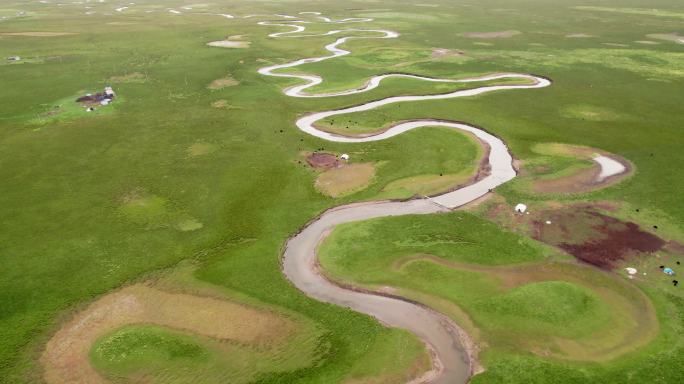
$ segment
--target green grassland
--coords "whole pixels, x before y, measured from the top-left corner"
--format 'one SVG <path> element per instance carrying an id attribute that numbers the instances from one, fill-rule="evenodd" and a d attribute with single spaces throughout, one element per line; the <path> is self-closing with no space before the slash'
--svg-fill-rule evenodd
<path id="1" fill-rule="evenodd" d="M 377 130 L 396 120 L 423 118 L 458 120 L 481 126 L 503 138 L 518 159 L 539 158 L 535 144 L 553 142 L 590 146 L 620 155 L 634 163 L 638 173 L 618 185 L 573 199 L 624 201 L 632 213 L 619 213 L 650 225 L 656 218 L 665 237 L 680 239 L 684 208 L 679 198 L 684 182 L 677 165 L 684 161 L 681 145 L 684 46 L 668 39 L 649 46 L 635 42 L 654 34 L 669 34 L 681 29 L 682 5 L 673 0 L 659 0 L 644 6 L 625 0 L 603 1 L 600 9 L 575 9 L 580 3 L 565 1 L 429 1 L 438 7 L 419 7 L 408 1 L 282 2 L 217 1 L 209 3 L 142 0 L 120 13 L 114 3 L 66 4 L 0 1 L 0 60 L 13 55 L 29 58 L 22 63 L 0 64 L 0 264 L 0 383 L 41 382 L 40 353 L 52 333 L 75 311 L 117 287 L 154 276 L 156 271 L 172 269 L 183 259 L 198 263 L 194 278 L 227 290 L 234 301 L 260 303 L 308 318 L 322 330 L 314 342 L 321 352 L 316 360 L 282 370 L 264 366 L 258 382 L 332 383 L 378 376 L 397 383 L 414 361 L 425 364 L 426 353 L 412 335 L 385 327 L 366 316 L 306 298 L 282 277 L 279 260 L 284 240 L 320 212 L 338 204 L 385 197 L 408 198 L 413 190 L 383 190 L 394 182 L 426 175 L 472 174 L 482 150 L 470 138 L 445 129 L 427 128 L 376 143 L 349 145 L 327 143 L 299 132 L 292 122 L 305 113 L 349 106 L 391 95 L 441 93 L 460 87 L 392 78 L 370 93 L 312 100 L 287 97 L 280 90 L 296 82 L 260 76 L 258 67 L 327 53 L 322 47 L 342 35 L 294 39 L 269 39 L 266 34 L 286 29 L 255 25 L 258 20 L 194 14 L 179 7 L 191 4 L 197 13 L 267 14 L 317 10 L 334 18 L 373 16 L 375 21 L 348 27 L 397 30 L 401 38 L 389 40 L 351 40 L 346 46 L 353 54 L 297 69 L 322 75 L 327 81 L 309 91 L 322 92 L 358 87 L 371 75 L 398 72 L 452 78 L 516 71 L 548 76 L 555 83 L 546 89 L 505 91 L 471 98 L 394 105 L 349 117 L 351 130 Z M 475 245 L 416 242 L 410 254 L 430 254 L 459 264 L 460 269 L 420 258 L 385 276 L 385 266 L 398 255 L 388 251 L 376 265 L 375 278 L 393 280 L 406 273 L 415 285 L 427 276 L 437 276 L 427 290 L 440 310 L 468 322 L 454 303 L 472 316 L 472 328 L 493 345 L 481 355 L 487 371 L 473 379 L 474 383 L 590 382 L 681 383 L 684 294 L 668 285 L 640 286 L 654 306 L 660 326 L 656 338 L 613 361 L 576 362 L 520 351 L 521 340 L 540 327 L 539 346 L 558 336 L 588 340 L 628 304 L 603 305 L 610 299 L 592 289 L 603 276 L 596 272 L 580 282 L 537 282 L 506 292 L 487 273 L 474 271 L 474 265 L 498 266 L 565 260 L 554 251 L 501 230 L 471 215 L 425 218 L 424 227 L 432 231 L 431 219 L 477 240 Z M 92 362 L 103 375 L 128 380 L 142 375 L 158 382 L 187 382 L 191 371 L 206 370 L 206 383 L 235 377 L 241 363 L 258 365 L 260 351 L 245 352 L 196 335 L 147 325 L 135 325 L 106 336 L 91 351 Z M 314 189 L 315 172 L 299 163 L 302 152 L 320 149 L 353 155 L 352 160 L 379 163 L 375 180 L 367 189 L 339 199 L 326 198 Z M 96 113 L 83 113 L 70 99 L 112 83 L 120 99 Z M 516 186 L 517 179 L 498 190 L 509 201 L 544 199 Z M 250 48 L 224 49 L 205 45 L 232 35 L 243 35 Z M 506 30 L 523 32 L 510 38 L 474 39 L 461 34 Z M 519 303 L 526 311 L 509 319 L 517 327 L 510 331 L 497 320 L 511 315 L 504 304 Z M 213 91 L 206 86 L 228 73 L 241 84 Z M 573 161 L 546 159 L 554 172 L 578 166 Z M 460 56 L 431 58 L 435 47 L 464 51 Z M 43 119 L 52 106 L 68 104 L 71 112 Z M 306 24 L 312 34 L 347 25 Z M 74 33 L 57 36 L 8 35 L 38 31 Z M 484 287 L 480 295 L 464 295 L 470 286 Z M 542 313 L 529 302 L 541 302 L 552 310 Z M 211 107 L 218 100 L 226 100 L 227 110 Z M 607 330 L 602 343 L 616 342 Z M 199 142 L 212 150 L 193 150 Z M 590 38 L 566 38 L 578 32 Z M 631 325 L 614 320 L 622 330 Z M 184 12 L 174 16 L 167 7 Z M 131 73 L 143 74 L 126 82 Z"/>
<path id="2" fill-rule="evenodd" d="M 318 364 L 331 352 L 329 344 L 319 342 L 326 331 L 314 321 L 295 312 L 283 311 L 281 307 L 274 307 L 259 301 L 196 279 L 193 275 L 197 265 L 185 262 L 165 273 L 157 274 L 152 280 L 153 287 L 164 292 L 189 294 L 199 298 L 204 297 L 223 298 L 233 302 L 243 302 L 254 308 L 262 311 L 260 316 L 278 314 L 284 321 L 262 321 L 256 316 L 253 324 L 235 324 L 243 330 L 265 332 L 273 337 L 258 338 L 249 342 L 237 339 L 218 339 L 193 333 L 192 327 L 175 329 L 167 328 L 148 322 L 124 326 L 109 332 L 103 336 L 91 347 L 90 354 L 92 363 L 103 376 L 113 382 L 137 382 L 143 379 L 152 383 L 187 382 L 196 381 L 210 383 L 232 382 L 244 383 L 262 380 L 266 382 L 277 376 L 310 369 Z M 373 337 L 366 340 L 367 353 L 372 356 L 361 364 L 354 364 L 349 372 L 328 373 L 334 376 L 363 379 L 369 376 L 401 377 L 414 374 L 410 369 L 425 369 L 429 364 L 423 345 L 408 333 L 385 329 L 377 339 Z M 207 312 L 212 308 L 196 308 L 195 310 Z M 400 350 L 399 355 L 390 352 Z"/>
<path id="3" fill-rule="evenodd" d="M 661 315 L 659 326 L 648 298 L 635 286 L 616 276 L 567 261 L 565 256 L 512 233 L 502 232 L 495 224 L 467 213 L 453 213 L 442 215 L 385 218 L 339 226 L 320 248 L 320 263 L 331 278 L 375 290 L 394 286 L 401 295 L 439 309 L 456 320 L 485 347 L 482 355 L 487 371 L 475 377 L 475 382 L 524 382 L 535 376 L 537 381 L 556 380 L 541 369 L 558 369 L 579 380 L 594 382 L 635 382 L 630 376 L 657 377 L 662 367 L 652 365 L 656 359 L 665 365 L 676 365 L 681 357 L 681 342 L 670 345 L 681 328 L 681 320 Z M 678 304 L 681 298 L 669 296 L 668 302 L 661 310 Z M 654 296 L 663 294 L 652 287 L 645 287 L 646 293 Z M 667 371 L 668 380 L 674 380 L 680 373 Z M 663 305 L 662 297 L 654 302 Z"/>

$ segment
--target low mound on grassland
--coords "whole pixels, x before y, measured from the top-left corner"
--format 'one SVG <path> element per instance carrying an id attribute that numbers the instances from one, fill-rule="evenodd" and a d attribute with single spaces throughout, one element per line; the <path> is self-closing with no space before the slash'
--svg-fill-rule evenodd
<path id="1" fill-rule="evenodd" d="M 185 330 L 192 333 L 219 340 L 232 340 L 236 342 L 260 345 L 279 342 L 297 327 L 293 322 L 270 313 L 220 299 L 167 292 L 143 285 L 133 285 L 99 299 L 64 326 L 49 342 L 42 359 L 45 369 L 45 378 L 48 383 L 82 382 L 95 383 L 107 382 L 89 365 L 88 356 L 91 347 L 97 339 L 123 326 L 135 324 L 155 324 L 173 329 Z M 80 367 L 76 370 L 69 369 L 74 366 Z"/>
<path id="2" fill-rule="evenodd" d="M 375 166 L 371 163 L 358 163 L 356 164 L 349 164 L 336 168 L 329 169 L 318 176 L 315 183 L 316 188 L 324 194 L 331 197 L 341 197 L 365 189 L 371 182 L 375 174 Z"/>
<path id="3" fill-rule="evenodd" d="M 443 127 L 431 127 L 410 131 L 387 140 L 360 144 L 352 146 L 346 145 L 334 145 L 324 148 L 318 148 L 318 155 L 313 159 L 306 158 L 313 152 L 305 151 L 300 152 L 295 160 L 310 170 L 313 178 L 325 173 L 322 164 L 334 169 L 349 162 L 337 158 L 332 154 L 349 153 L 351 164 L 362 163 L 372 163 L 376 170 L 369 186 L 353 195 L 359 200 L 376 199 L 406 199 L 426 191 L 431 195 L 451 189 L 461 183 L 461 178 L 451 176 L 462 175 L 466 178 L 476 174 L 484 151 L 480 143 L 470 135 Z M 311 167 L 309 160 L 313 160 L 317 167 Z M 405 148 L 411 149 L 408 153 Z"/>
<path id="4" fill-rule="evenodd" d="M 228 77 L 220 78 L 212 81 L 207 87 L 208 89 L 213 90 L 217 90 L 228 87 L 238 85 L 240 81 L 238 81 L 233 78 L 229 76 Z"/>
<path id="5" fill-rule="evenodd" d="M 273 372 L 296 369 L 310 365 L 321 351 L 317 341 L 321 331 L 312 323 L 300 316 L 258 305 L 247 305 L 234 300 L 230 293 L 195 280 L 192 276 L 193 267 L 183 266 L 159 278 L 144 284 L 135 284 L 103 296 L 72 317 L 48 342 L 41 358 L 45 380 L 48 384 L 117 382 L 123 378 L 134 381 L 144 376 L 147 383 L 162 383 L 178 380 L 188 383 L 198 371 L 210 382 L 222 382 L 225 378 L 232 382 L 249 382 L 259 373 Z"/>
<path id="6" fill-rule="evenodd" d="M 306 348 L 306 342 L 292 341 L 287 348 L 269 349 L 223 340 L 218 340 L 182 331 L 141 324 L 125 327 L 100 339 L 91 350 L 91 358 L 95 367 L 116 382 L 128 377 L 133 382 L 142 382 L 150 384 L 185 383 L 221 384 L 229 383 L 234 384 L 252 383 L 259 380 L 257 372 L 271 371 L 274 376 L 284 377 L 289 373 L 284 371 L 297 368 L 300 362 L 307 362 L 302 357 L 302 347 Z M 387 338 L 381 345 L 373 345 L 365 362 L 371 369 L 353 369 L 343 382 L 348 384 L 408 382 L 427 370 L 430 365 L 429 355 L 422 353 L 422 345 L 405 333 L 402 337 Z M 375 372 L 379 367 L 381 372 Z"/>
<path id="7" fill-rule="evenodd" d="M 201 156 L 213 153 L 218 149 L 217 145 L 209 143 L 201 142 L 196 142 L 187 148 L 186 152 L 188 157 L 194 157 Z"/>
<path id="8" fill-rule="evenodd" d="M 447 190 L 464 183 L 471 177 L 470 172 L 465 172 L 455 174 L 423 175 L 413 176 L 393 181 L 386 185 L 382 190 L 381 197 L 390 198 L 397 196 L 401 197 L 406 196 L 430 196 L 443 191 Z"/>
<path id="9" fill-rule="evenodd" d="M 616 155 L 588 147 L 557 143 L 538 143 L 531 148 L 538 156 L 525 160 L 520 179 L 514 182 L 518 185 L 535 193 L 556 194 L 570 194 L 583 193 L 613 185 L 623 180 L 633 173 L 633 166 L 627 161 Z M 607 156 L 623 164 L 627 170 L 623 173 L 602 179 L 600 178 L 601 168 L 597 162 L 592 159 L 598 155 Z"/>
<path id="10" fill-rule="evenodd" d="M 173 227 L 181 231 L 192 231 L 203 228 L 203 224 L 195 218 L 187 214 L 184 210 L 177 207 L 167 198 L 148 193 L 141 189 L 132 189 L 121 198 L 119 209 L 120 216 L 129 222 L 140 227 L 148 230 Z M 215 148 L 207 143 L 205 147 L 201 143 L 196 143 L 188 149 L 189 156 L 197 156 L 211 152 Z"/>

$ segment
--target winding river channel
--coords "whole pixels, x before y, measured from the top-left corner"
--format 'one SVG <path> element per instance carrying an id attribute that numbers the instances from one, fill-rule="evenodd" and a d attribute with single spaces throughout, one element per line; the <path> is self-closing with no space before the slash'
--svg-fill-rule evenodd
<path id="1" fill-rule="evenodd" d="M 383 140 L 416 128 L 440 126 L 471 133 L 489 147 L 486 164 L 489 171 L 486 176 L 465 187 L 434 197 L 397 202 L 387 201 L 351 204 L 330 209 L 311 222 L 287 242 L 282 261 L 284 274 L 299 289 L 314 299 L 346 307 L 373 316 L 386 325 L 409 330 L 425 342 L 432 354 L 434 369 L 414 382 L 461 384 L 468 381 L 474 370 L 474 358 L 471 354 L 472 341 L 455 323 L 445 316 L 420 304 L 388 295 L 343 287 L 326 279 L 318 268 L 316 250 L 327 234 L 340 224 L 380 217 L 444 212 L 461 206 L 481 197 L 494 188 L 514 178 L 516 174 L 508 148 L 503 141 L 479 128 L 462 123 L 429 119 L 400 122 L 379 134 L 363 137 L 349 137 L 321 131 L 314 126 L 317 121 L 335 115 L 366 111 L 393 103 L 447 99 L 472 96 L 495 91 L 549 87 L 551 82 L 547 79 L 527 74 L 506 73 L 467 79 L 441 79 L 403 74 L 387 74 L 371 77 L 363 87 L 335 93 L 310 94 L 304 91 L 323 82 L 320 76 L 288 73 L 281 70 L 309 63 L 314 63 L 350 54 L 339 46 L 352 39 L 387 39 L 400 37 L 398 33 L 386 30 L 360 29 L 333 30 L 319 35 L 298 34 L 304 31 L 307 21 L 299 20 L 277 22 L 261 21 L 260 25 L 290 27 L 293 31 L 270 33 L 271 38 L 322 36 L 354 32 L 366 32 L 373 36 L 352 36 L 342 37 L 324 47 L 330 55 L 303 59 L 259 69 L 261 75 L 300 79 L 304 83 L 284 90 L 285 95 L 296 97 L 337 97 L 369 91 L 379 86 L 382 80 L 391 77 L 407 77 L 432 82 L 455 83 L 473 83 L 497 79 L 513 79 L 528 80 L 525 85 L 509 85 L 487 86 L 435 95 L 390 97 L 347 108 L 313 113 L 297 119 L 296 126 L 302 131 L 328 141 L 353 143 Z M 367 22 L 373 19 L 352 18 L 335 21 L 314 12 L 309 12 L 325 23 L 348 23 Z"/>

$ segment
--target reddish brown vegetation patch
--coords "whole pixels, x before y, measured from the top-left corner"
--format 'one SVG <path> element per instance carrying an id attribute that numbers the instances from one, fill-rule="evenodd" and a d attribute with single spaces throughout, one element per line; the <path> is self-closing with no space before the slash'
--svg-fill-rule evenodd
<path id="1" fill-rule="evenodd" d="M 563 249 L 580 260 L 599 267 L 609 269 L 614 268 L 619 260 L 623 260 L 632 255 L 658 251 L 667 243 L 657 236 L 641 230 L 638 225 L 632 222 L 625 222 L 598 212 L 589 207 L 575 206 L 575 207 L 539 212 L 533 221 L 533 237 L 538 240 Z"/>
<path id="2" fill-rule="evenodd" d="M 113 100 L 114 96 L 112 95 L 108 95 L 105 93 L 94 93 L 96 94 L 91 94 L 79 97 L 75 101 L 83 104 L 87 106 L 95 106 L 100 105 L 102 101 L 107 100 L 110 102 Z"/>
<path id="3" fill-rule="evenodd" d="M 337 167 L 340 163 L 338 159 L 334 154 L 319 152 L 314 152 L 307 156 L 306 159 L 307 162 L 311 167 L 319 169 L 328 169 Z"/>

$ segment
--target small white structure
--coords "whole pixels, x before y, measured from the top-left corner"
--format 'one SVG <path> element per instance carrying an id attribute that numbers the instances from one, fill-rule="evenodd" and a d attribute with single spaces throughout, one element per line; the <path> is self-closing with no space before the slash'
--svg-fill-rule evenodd
<path id="1" fill-rule="evenodd" d="M 346 154 L 342 154 L 340 157 L 341 159 L 346 161 L 349 160 L 350 156 L 349 155 L 345 153 Z"/>
<path id="2" fill-rule="evenodd" d="M 634 275 L 638 272 L 637 269 L 636 269 L 632 267 L 627 267 L 629 268 L 625 268 L 625 269 L 629 275 Z"/>
<path id="3" fill-rule="evenodd" d="M 103 90 L 105 90 L 105 94 L 108 96 L 115 96 L 115 94 L 112 88 L 113 87 L 108 86 Z"/>
<path id="4" fill-rule="evenodd" d="M 21 59 L 21 57 L 19 56 L 11 56 L 6 59 L 9 61 L 20 61 Z"/>
<path id="5" fill-rule="evenodd" d="M 545 223 L 548 225 L 552 223 L 550 220 L 547 220 Z"/>
<path id="6" fill-rule="evenodd" d="M 526 209 L 527 211 L 527 206 L 524 204 L 520 203 L 515 206 L 515 212 L 518 213 L 525 213 Z"/>
<path id="7" fill-rule="evenodd" d="M 111 101 L 110 99 L 104 99 L 100 101 L 100 104 L 104 106 L 104 105 L 108 105 Z"/>

